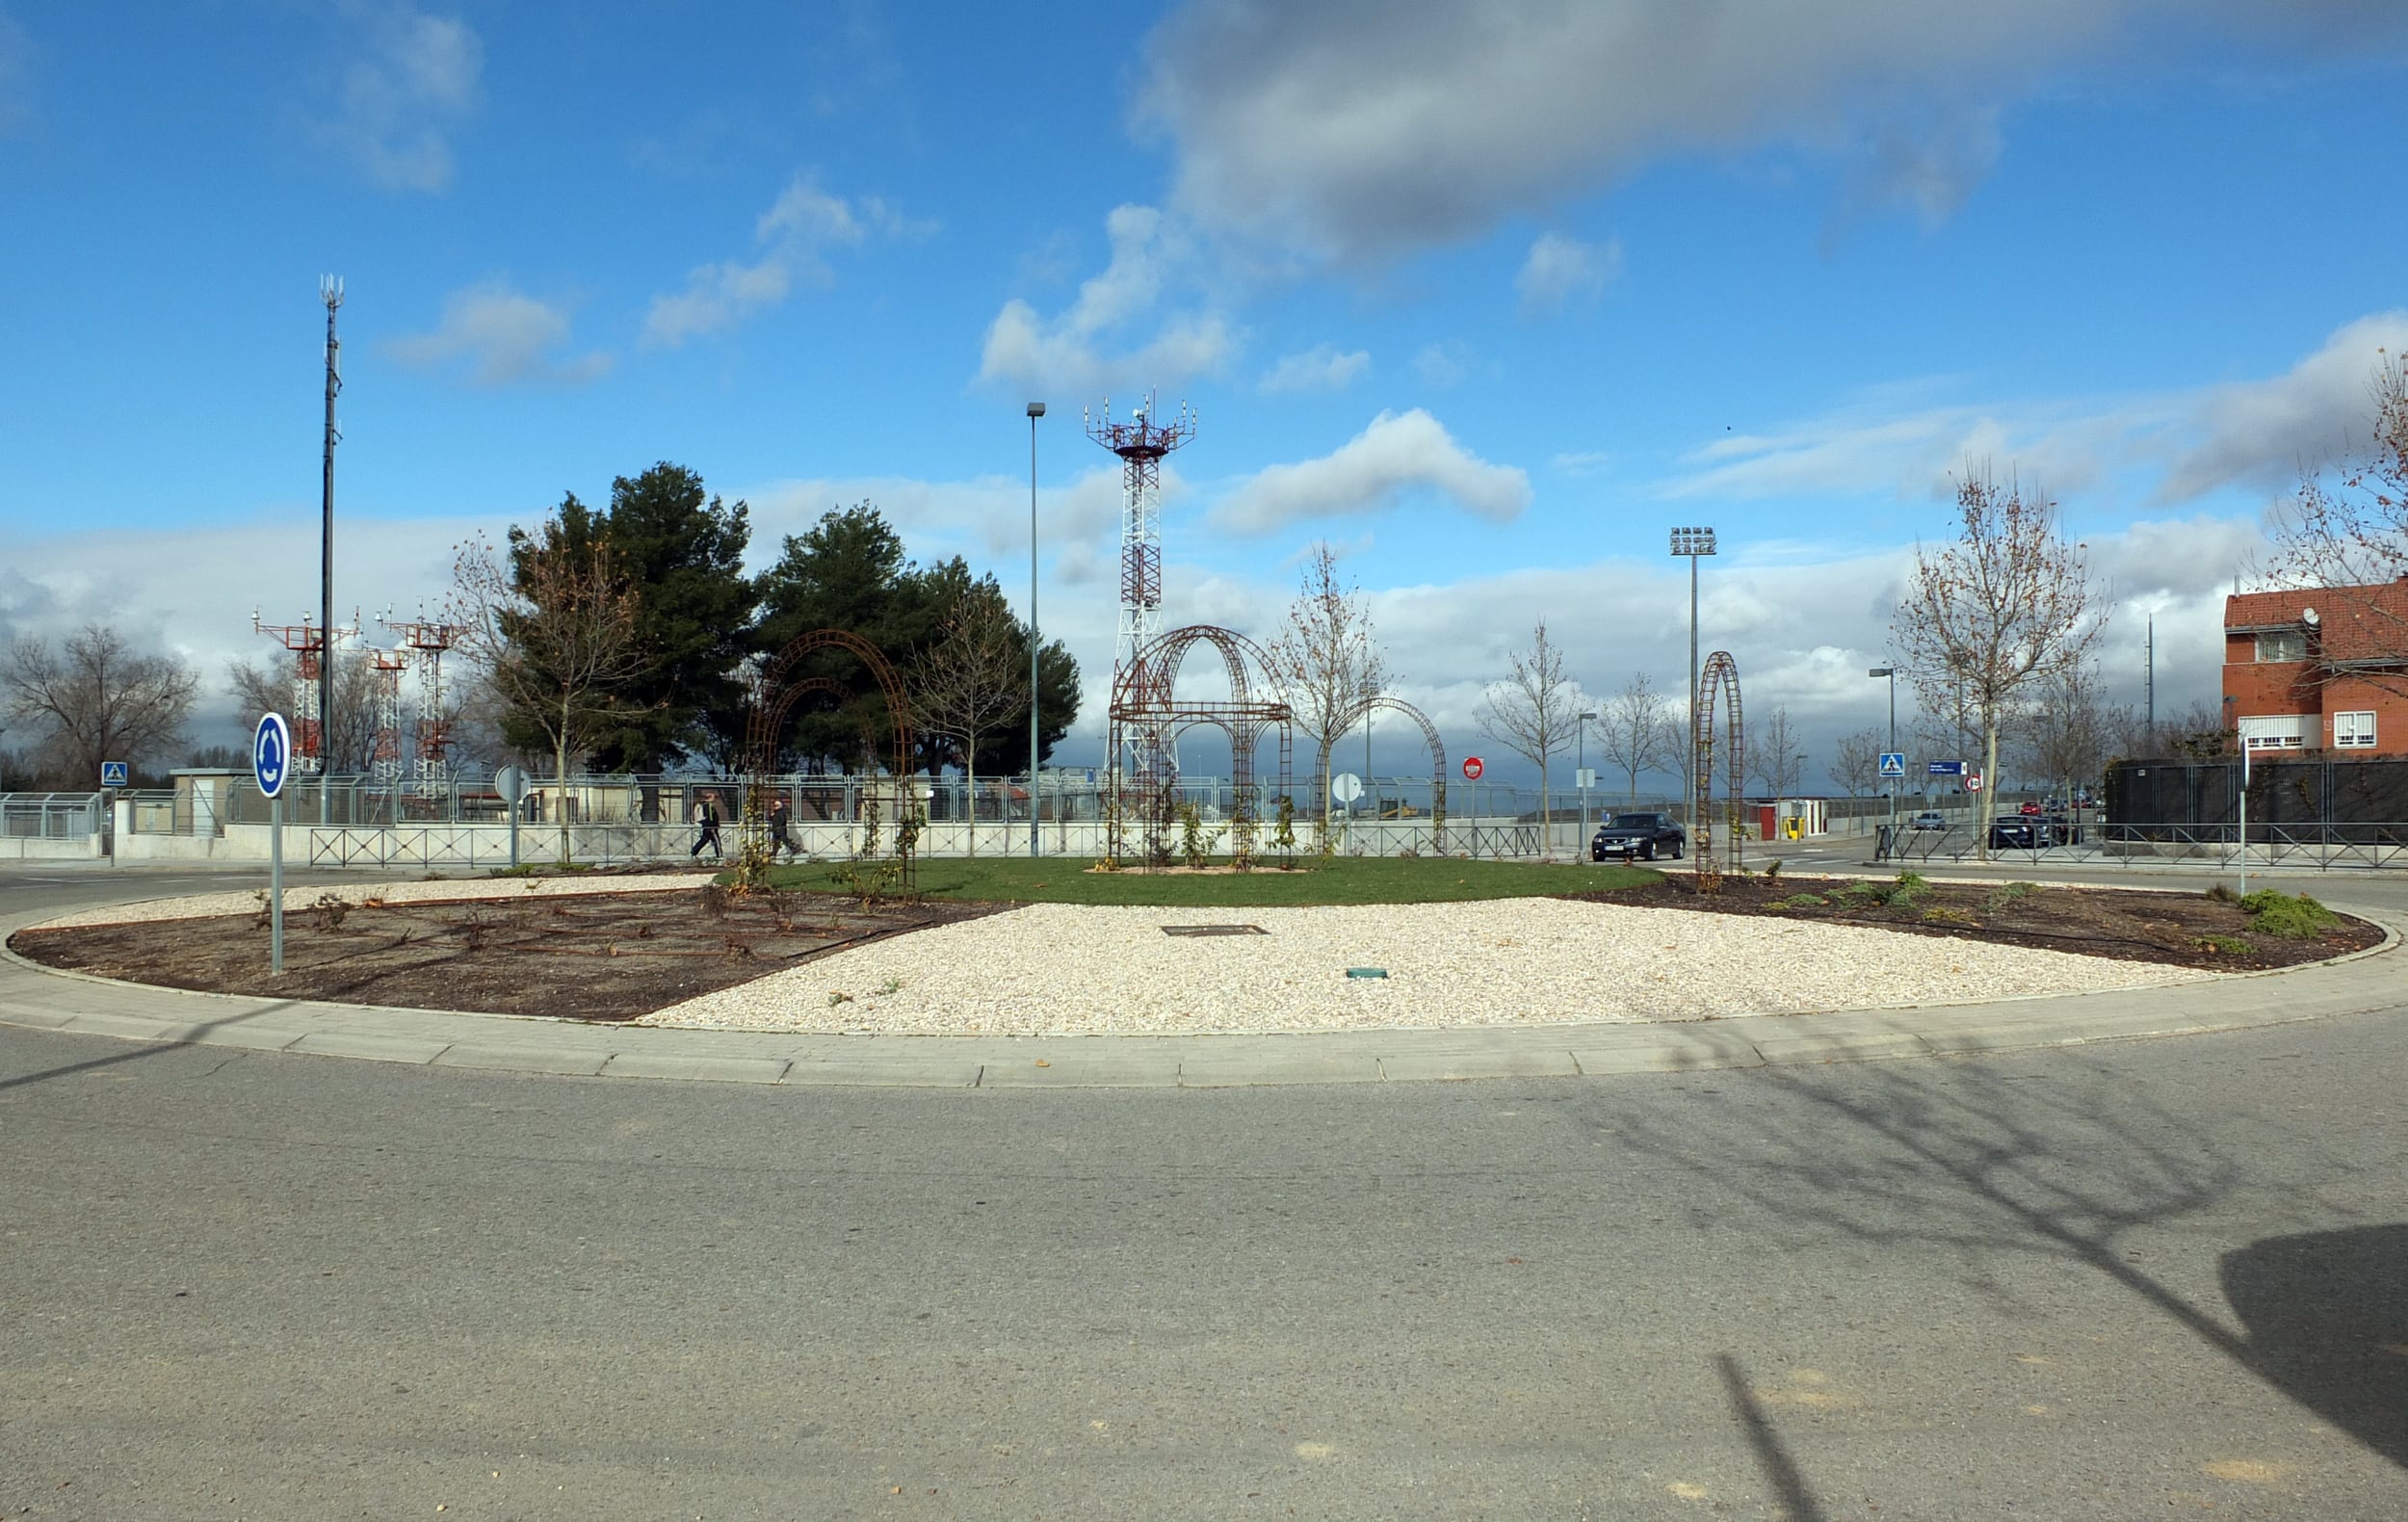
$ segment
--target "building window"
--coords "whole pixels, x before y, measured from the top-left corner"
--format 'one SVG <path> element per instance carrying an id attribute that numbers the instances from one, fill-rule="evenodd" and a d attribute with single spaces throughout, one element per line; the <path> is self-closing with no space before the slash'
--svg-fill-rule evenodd
<path id="1" fill-rule="evenodd" d="M 2256 639 L 2256 660 L 2261 663 L 2301 662 L 2307 659 L 2307 644 L 2305 632 L 2296 630 L 2261 632 Z"/>
<path id="2" fill-rule="evenodd" d="M 2316 716 L 2296 715 L 2243 717 L 2238 721 L 2238 732 L 2247 748 L 2252 751 L 2269 749 L 2303 748 L 2310 720 Z"/>
<path id="3" fill-rule="evenodd" d="M 2373 748 L 2376 744 L 2375 714 L 2371 711 L 2337 712 L 2333 718 L 2335 748 Z"/>

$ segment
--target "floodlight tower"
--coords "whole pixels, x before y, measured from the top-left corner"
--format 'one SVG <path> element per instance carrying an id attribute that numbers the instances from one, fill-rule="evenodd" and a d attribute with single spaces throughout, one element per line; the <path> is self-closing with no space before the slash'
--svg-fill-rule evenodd
<path id="1" fill-rule="evenodd" d="M 441 658 L 464 637 L 466 625 L 427 619 L 422 614 L 419 618 L 396 623 L 387 617 L 385 624 L 415 657 L 418 674 L 418 718 L 416 727 L 416 767 L 421 783 L 438 785 L 448 778 L 452 722 L 446 705 Z"/>
<path id="2" fill-rule="evenodd" d="M 1086 434 L 1121 459 L 1125 470 L 1120 579 L 1120 604 L 1115 649 L 1113 693 L 1123 692 L 1124 675 L 1136 699 L 1167 698 L 1168 674 L 1141 670 L 1139 655 L 1162 630 L 1162 563 L 1160 505 L 1161 460 L 1193 437 L 1196 415 L 1183 403 L 1173 419 L 1157 420 L 1154 397 L 1149 393 L 1126 422 L 1113 422 L 1108 398 L 1099 413 L 1084 413 Z M 1149 731 L 1139 737 L 1140 774 L 1152 774 L 1166 754 L 1167 735 Z"/>

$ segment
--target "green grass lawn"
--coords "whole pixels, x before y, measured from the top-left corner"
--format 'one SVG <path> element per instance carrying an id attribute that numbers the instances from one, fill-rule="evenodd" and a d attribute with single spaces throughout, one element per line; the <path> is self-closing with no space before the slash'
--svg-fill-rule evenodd
<path id="1" fill-rule="evenodd" d="M 1090 872 L 1091 858 L 923 858 L 917 867 L 920 894 L 932 899 L 1169 906 L 1261 906 L 1474 901 L 1636 887 L 1662 880 L 1654 870 L 1617 865 L 1557 865 L 1423 858 L 1299 856 L 1294 872 L 1267 866 L 1246 874 L 1179 875 Z M 771 881 L 779 888 L 812 891 L 844 891 L 833 876 L 838 863 L 773 868 Z"/>

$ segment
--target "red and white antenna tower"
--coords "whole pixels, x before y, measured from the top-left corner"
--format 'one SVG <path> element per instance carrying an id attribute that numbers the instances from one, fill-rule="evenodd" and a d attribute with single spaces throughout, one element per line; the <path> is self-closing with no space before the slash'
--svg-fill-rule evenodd
<path id="1" fill-rule="evenodd" d="M 1154 397 L 1149 393 L 1128 422 L 1112 422 L 1109 398 L 1099 414 L 1084 414 L 1087 435 L 1119 457 L 1125 466 L 1119 616 L 1115 648 L 1115 676 L 1135 665 L 1138 653 L 1162 630 L 1161 460 L 1193 437 L 1196 414 L 1183 403 L 1176 416 L 1166 421 L 1156 419 Z"/>
<path id="2" fill-rule="evenodd" d="M 321 726 L 321 695 L 327 669 L 327 631 L 305 617 L 300 625 L 265 625 L 254 608 L 253 631 L 275 637 L 295 656 L 294 701 L 290 718 L 296 772 L 311 774 L 323 771 L 325 738 Z M 356 615 L 353 627 L 332 629 L 333 643 L 337 644 L 358 634 Z"/>
<path id="3" fill-rule="evenodd" d="M 371 771 L 381 781 L 389 785 L 399 780 L 402 771 L 400 692 L 403 672 L 409 661 L 406 649 L 383 649 L 371 646 L 362 652 L 371 677 L 376 724 L 371 747 Z"/>
<path id="4" fill-rule="evenodd" d="M 448 779 L 453 722 L 446 705 L 441 664 L 443 655 L 459 642 L 466 632 L 466 625 L 426 619 L 422 614 L 418 619 L 397 623 L 388 618 L 382 620 L 416 659 L 419 684 L 416 756 L 418 775 L 423 782 L 438 783 Z"/>

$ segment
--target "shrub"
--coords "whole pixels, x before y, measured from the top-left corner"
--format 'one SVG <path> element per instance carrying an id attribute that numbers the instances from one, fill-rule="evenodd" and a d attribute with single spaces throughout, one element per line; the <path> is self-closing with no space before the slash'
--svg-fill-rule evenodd
<path id="1" fill-rule="evenodd" d="M 2213 902 L 2225 904 L 2237 904 L 2240 902 L 2240 896 L 2232 885 L 2221 882 L 2217 882 L 2206 889 L 2204 896 Z"/>
<path id="2" fill-rule="evenodd" d="M 2218 934 L 2211 934 L 2195 938 L 2194 944 L 2199 951 L 2216 955 L 2243 955 L 2252 950 L 2247 942 L 2238 937 Z"/>
<path id="3" fill-rule="evenodd" d="M 1772 858 L 1765 870 L 1764 877 L 1768 883 L 1777 880 L 1783 869 L 1783 859 L 1776 856 Z"/>
<path id="4" fill-rule="evenodd" d="M 1880 901 L 1886 907 L 1908 907 L 1930 892 L 1929 883 L 1918 874 L 1908 871 L 1899 873 L 1894 883 L 1886 888 Z"/>
<path id="5" fill-rule="evenodd" d="M 2039 891 L 2035 884 L 2019 880 L 2001 884 L 1986 896 L 1984 906 L 1987 912 L 1995 913 L 2021 899 L 2031 896 Z"/>
<path id="6" fill-rule="evenodd" d="M 2269 888 L 2240 899 L 2240 906 L 2250 914 L 2250 929 L 2257 933 L 2287 939 L 2312 939 L 2338 923 L 2340 917 L 2305 893 L 2290 898 Z"/>
<path id="7" fill-rule="evenodd" d="M 1971 926 L 1976 923 L 1975 916 L 1967 910 L 1945 905 L 1937 905 L 1924 909 L 1921 916 L 1923 923 L 1952 926 Z"/>

